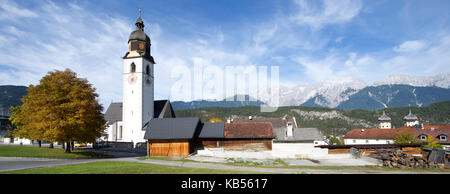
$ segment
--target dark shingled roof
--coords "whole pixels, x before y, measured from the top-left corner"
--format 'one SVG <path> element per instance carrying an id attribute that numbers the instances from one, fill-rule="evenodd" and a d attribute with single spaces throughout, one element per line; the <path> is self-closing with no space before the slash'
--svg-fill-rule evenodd
<path id="1" fill-rule="evenodd" d="M 105 119 L 106 120 L 108 125 L 109 125 L 117 121 L 122 121 L 122 104 L 121 102 L 119 103 L 111 103 L 104 115 Z"/>
<path id="2" fill-rule="evenodd" d="M 155 118 L 150 120 L 149 124 L 146 129 L 146 132 L 143 139 L 192 139 L 197 131 L 198 126 L 200 122 L 199 118 L 191 117 L 184 118 Z"/>
<path id="3" fill-rule="evenodd" d="M 318 141 L 323 140 L 323 136 L 319 130 L 320 129 L 314 128 L 293 128 L 293 136 L 291 137 L 287 137 L 286 134 L 286 128 L 274 128 L 274 134 L 276 135 L 277 139 L 277 140 L 286 141 Z"/>
<path id="4" fill-rule="evenodd" d="M 169 100 L 155 100 L 154 103 L 154 118 L 160 118 L 175 117 L 175 114 Z M 111 103 L 104 115 L 105 119 L 106 120 L 108 125 L 109 125 L 117 121 L 122 121 L 122 110 L 123 110 L 122 106 L 122 102 L 118 102 L 116 103 Z"/>

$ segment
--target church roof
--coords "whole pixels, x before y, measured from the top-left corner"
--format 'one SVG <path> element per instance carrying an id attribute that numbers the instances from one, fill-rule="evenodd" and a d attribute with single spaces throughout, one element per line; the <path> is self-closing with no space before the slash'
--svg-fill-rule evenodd
<path id="1" fill-rule="evenodd" d="M 118 102 L 120 103 L 111 103 L 106 112 L 105 113 L 104 117 L 107 122 L 108 126 L 109 125 L 117 121 L 122 121 L 122 102 Z"/>
<path id="2" fill-rule="evenodd" d="M 173 109 L 169 100 L 155 100 L 154 103 L 154 118 L 170 118 L 175 117 L 175 114 Z M 115 103 L 111 103 L 104 115 L 105 119 L 106 120 L 108 125 L 118 121 L 122 121 L 122 113 L 123 109 L 122 106 L 123 102 L 119 102 Z"/>

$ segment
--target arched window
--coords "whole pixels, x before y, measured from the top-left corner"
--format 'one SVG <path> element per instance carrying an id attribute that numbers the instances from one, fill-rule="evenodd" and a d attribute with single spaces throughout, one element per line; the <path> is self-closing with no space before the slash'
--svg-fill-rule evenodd
<path id="1" fill-rule="evenodd" d="M 136 66 L 133 62 L 131 65 L 131 73 L 137 72 L 136 71 Z"/>
<path id="2" fill-rule="evenodd" d="M 146 74 L 149 75 L 150 73 L 150 69 L 148 64 L 146 67 Z"/>

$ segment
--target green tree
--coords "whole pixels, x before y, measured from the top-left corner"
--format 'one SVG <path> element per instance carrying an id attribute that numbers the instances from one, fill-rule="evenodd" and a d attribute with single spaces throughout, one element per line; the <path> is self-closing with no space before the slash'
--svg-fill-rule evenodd
<path id="1" fill-rule="evenodd" d="M 410 131 L 400 131 L 399 133 L 398 131 L 395 137 L 394 142 L 397 144 L 409 144 L 420 143 L 420 141 L 414 137 L 412 132 Z"/>
<path id="2" fill-rule="evenodd" d="M 427 138 L 426 143 L 427 141 L 427 145 L 424 146 L 424 148 L 432 148 L 443 149 L 443 146 L 436 141 L 434 141 L 434 137 L 430 135 Z"/>
<path id="3" fill-rule="evenodd" d="M 71 145 L 74 141 L 87 143 L 96 141 L 94 140 L 100 137 L 105 128 L 105 121 L 101 113 L 103 108 L 99 103 L 97 99 L 98 95 L 93 87 L 86 79 L 78 78 L 76 73 L 68 69 L 64 71 L 58 71 L 50 72 L 40 80 L 40 84 L 35 86 L 30 85 L 28 89 L 28 94 L 22 98 L 23 105 L 11 108 L 12 113 L 10 120 L 17 128 L 14 133 L 14 136 L 36 140 L 43 140 L 51 142 L 67 142 L 65 148 L 66 152 L 71 152 Z"/>
<path id="4" fill-rule="evenodd" d="M 332 136 L 334 137 L 329 138 L 331 139 L 329 140 L 332 145 L 343 145 L 343 144 L 339 139 L 339 138 Z"/>

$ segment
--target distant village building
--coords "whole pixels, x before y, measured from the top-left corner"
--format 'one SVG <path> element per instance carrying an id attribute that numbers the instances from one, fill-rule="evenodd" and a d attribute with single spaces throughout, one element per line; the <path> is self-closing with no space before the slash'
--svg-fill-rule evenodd
<path id="1" fill-rule="evenodd" d="M 398 128 L 393 128 L 389 127 L 391 118 L 386 115 L 383 110 L 383 115 L 379 117 L 380 127 L 379 129 L 355 129 L 350 131 L 343 137 L 345 145 L 354 145 L 377 144 L 391 144 L 395 143 L 395 138 L 399 132 L 408 132 L 412 134 L 416 139 L 424 141 L 431 135 L 434 139 L 445 147 L 450 147 L 450 143 L 448 139 L 450 132 L 450 125 L 442 126 L 434 126 L 420 125 L 418 117 L 412 113 L 410 108 L 409 114 L 404 117 L 405 126 Z"/>
<path id="2" fill-rule="evenodd" d="M 385 111 L 383 111 L 383 114 L 378 118 L 379 124 L 379 128 L 382 129 L 388 129 L 392 128 L 391 123 L 391 119 L 390 117 L 386 115 Z"/>
<path id="3" fill-rule="evenodd" d="M 254 117 L 249 117 L 249 119 L 234 119 L 233 122 L 246 122 L 250 123 L 255 122 L 270 122 L 273 128 L 273 132 L 276 138 L 273 140 L 272 149 L 272 154 L 274 157 L 287 158 L 305 158 L 321 156 L 326 155 L 327 151 L 319 148 L 315 148 L 315 146 L 324 145 L 328 144 L 325 139 L 322 133 L 316 128 L 299 128 L 297 123 L 295 117 L 286 117 L 278 118 Z"/>
<path id="4" fill-rule="evenodd" d="M 411 109 L 409 109 L 409 114 L 404 117 L 403 119 L 405 123 L 405 126 L 412 127 L 413 127 L 420 124 L 419 121 L 418 117 L 416 115 L 412 114 Z"/>

